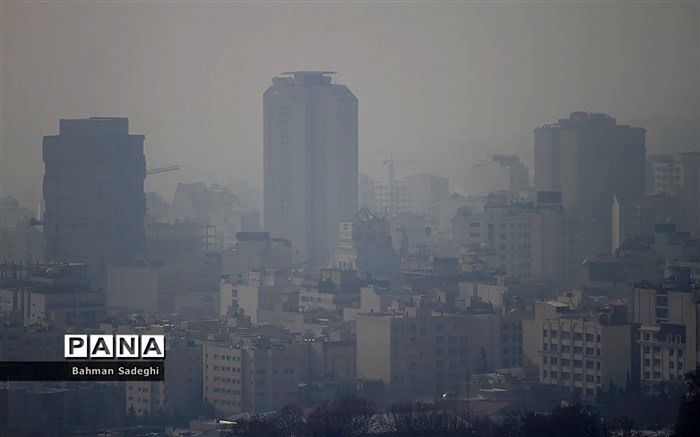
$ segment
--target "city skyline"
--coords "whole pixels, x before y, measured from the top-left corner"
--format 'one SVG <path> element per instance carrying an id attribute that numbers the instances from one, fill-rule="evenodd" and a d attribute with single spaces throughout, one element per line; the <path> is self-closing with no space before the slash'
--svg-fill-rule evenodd
<path id="1" fill-rule="evenodd" d="M 40 198 L 40 168 L 32 164 L 40 154 L 40 136 L 53 133 L 57 118 L 96 116 L 128 116 L 135 130 L 146 133 L 145 151 L 150 166 L 180 165 L 179 180 L 228 183 L 234 176 L 262 187 L 262 107 L 258 97 L 270 76 L 289 69 L 329 69 L 342 72 L 343 80 L 360 99 L 359 169 L 377 179 L 387 172 L 381 162 L 393 152 L 421 162 L 398 167 L 401 177 L 421 170 L 450 177 L 455 187 L 462 187 L 463 169 L 491 153 L 515 153 L 532 166 L 532 129 L 577 110 L 611 113 L 621 124 L 646 125 L 650 149 L 693 146 L 697 133 L 692 121 L 698 119 L 697 58 L 693 42 L 698 24 L 691 19 L 698 5 L 678 3 L 665 8 L 658 5 L 562 5 L 529 7 L 517 5 L 414 5 L 405 9 L 348 5 L 330 9 L 317 5 L 207 5 L 199 9 L 188 5 L 126 7 L 114 16 L 108 6 L 64 3 L 59 6 L 3 2 L 2 56 L 14 62 L 3 62 L 2 93 L 2 194 L 13 194 L 25 203 L 36 205 Z M 258 22 L 277 27 L 314 50 L 303 51 L 278 39 L 251 31 Z M 147 182 L 147 190 L 172 195 L 173 174 Z M 310 36 L 331 27 L 341 33 L 325 41 Z M 23 34 L 29 23 L 44 30 L 39 34 Z M 410 33 L 391 21 L 414 24 Z M 665 134 L 669 126 L 676 133 L 672 142 Z M 384 53 L 402 54 L 401 63 Z M 432 26 L 440 26 L 442 33 L 426 32 Z M 192 33 L 205 21 L 207 31 Z M 274 60 L 256 54 L 273 52 Z M 227 159 L 206 159 L 220 153 Z M 371 49 L 375 40 L 383 50 Z M 79 37 L 91 31 L 90 40 Z M 177 31 L 167 25 L 178 23 Z"/>
<path id="2" fill-rule="evenodd" d="M 700 236 L 700 2 L 608 2 L 244 2 L 114 1 L 1 2 L 0 29 L 0 435 L 50 435 L 367 437 L 371 436 L 688 437 L 700 434 Z"/>

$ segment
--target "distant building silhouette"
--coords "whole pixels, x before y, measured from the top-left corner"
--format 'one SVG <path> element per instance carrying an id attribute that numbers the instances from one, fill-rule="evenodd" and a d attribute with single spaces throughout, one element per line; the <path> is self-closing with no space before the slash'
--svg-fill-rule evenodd
<path id="1" fill-rule="evenodd" d="M 407 188 L 410 196 L 410 211 L 416 213 L 425 213 L 434 208 L 438 202 L 447 200 L 449 196 L 449 178 L 437 176 L 429 173 L 424 172 L 414 174 L 404 178 L 404 184 Z"/>
<path id="2" fill-rule="evenodd" d="M 680 223 L 696 238 L 700 238 L 700 152 L 690 152 L 672 155 L 651 155 L 647 161 L 647 191 L 654 194 L 666 194 L 680 199 L 685 210 L 683 219 Z"/>
<path id="3" fill-rule="evenodd" d="M 340 221 L 351 217 L 358 210 L 358 118 L 357 99 L 345 85 L 331 84 L 330 72 L 297 71 L 284 74 L 289 76 L 273 78 L 273 83 L 264 94 L 264 227 L 271 237 L 291 240 L 296 262 L 311 270 L 328 265 L 336 247 Z"/>
<path id="4" fill-rule="evenodd" d="M 55 260 L 87 262 L 90 281 L 95 286 L 105 286 L 107 266 L 113 262 L 126 259 L 144 247 L 145 195 L 144 191 L 145 163 L 143 144 L 144 135 L 129 135 L 128 118 L 92 117 L 88 119 L 60 120 L 60 135 L 45 136 L 43 140 L 43 159 L 45 166 L 43 197 L 45 201 L 44 226 L 46 258 Z"/>
<path id="5" fill-rule="evenodd" d="M 400 259 L 394 250 L 391 233 L 390 222 L 385 217 L 379 216 L 367 208 L 362 208 L 350 219 L 340 223 L 340 236 L 337 250 L 334 257 L 334 265 L 342 269 L 348 269 L 357 270 L 359 276 L 363 278 L 386 279 L 398 279 L 400 271 Z"/>
<path id="6" fill-rule="evenodd" d="M 516 194 L 530 190 L 529 173 L 529 169 L 521 162 L 519 157 L 515 155 L 491 155 L 488 159 L 480 161 L 473 165 L 472 170 L 472 175 L 473 179 L 471 185 L 467 191 L 475 195 L 486 195 L 493 192 L 510 192 Z"/>
<path id="7" fill-rule="evenodd" d="M 564 207 L 577 209 L 582 221 L 581 236 L 581 255 L 586 256 L 611 252 L 612 239 L 611 210 L 614 194 L 630 200 L 643 195 L 645 182 L 645 129 L 617 124 L 614 118 L 605 114 L 582 112 L 573 112 L 569 118 L 535 129 L 535 191 L 560 191 Z"/>

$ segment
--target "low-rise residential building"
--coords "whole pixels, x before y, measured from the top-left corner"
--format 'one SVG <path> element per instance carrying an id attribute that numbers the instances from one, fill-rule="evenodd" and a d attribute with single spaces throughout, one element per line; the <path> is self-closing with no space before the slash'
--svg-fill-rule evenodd
<path id="1" fill-rule="evenodd" d="M 309 380 L 309 344 L 301 342 L 284 342 L 267 339 L 252 341 L 209 342 L 204 345 L 204 399 L 214 407 L 217 414 L 230 415 L 246 412 L 253 414 L 270 411 L 294 404 L 297 398 L 299 384 Z"/>
<path id="2" fill-rule="evenodd" d="M 381 380 L 386 384 L 393 399 L 434 399 L 448 392 L 460 392 L 471 374 L 478 369 L 487 369 L 500 365 L 500 318 L 498 314 L 477 314 L 434 311 L 428 308 L 407 307 L 403 310 L 390 313 L 374 314 L 358 314 L 357 325 L 357 378 Z"/>
<path id="3" fill-rule="evenodd" d="M 134 311 L 140 311 L 149 313 L 168 312 L 174 311 L 175 305 L 175 295 L 184 294 L 192 288 L 193 277 L 190 270 L 177 265 L 165 265 L 155 264 L 150 266 L 109 266 L 107 280 L 107 301 L 110 306 L 124 307 Z"/>
<path id="4" fill-rule="evenodd" d="M 510 276 L 525 279 L 546 280 L 564 287 L 574 285 L 577 269 L 581 260 L 579 254 L 579 218 L 575 211 L 563 208 L 561 201 L 561 192 L 537 192 L 537 199 L 535 203 L 510 200 L 506 197 L 493 195 L 486 198 L 484 206 L 476 209 L 467 207 L 459 209 L 452 220 L 453 228 L 453 243 L 455 247 L 466 247 L 491 268 L 506 273 Z"/>
<path id="5" fill-rule="evenodd" d="M 676 276 L 660 286 L 649 283 L 639 283 L 634 292 L 634 318 L 639 327 L 636 339 L 639 346 L 639 373 L 642 387 L 651 393 L 657 393 L 667 384 L 681 382 L 683 374 L 696 368 L 699 362 L 700 340 L 700 303 L 690 280 L 690 269 L 680 266 L 676 271 Z"/>
<path id="6" fill-rule="evenodd" d="M 25 326 L 36 325 L 51 325 L 59 330 L 67 326 L 82 327 L 95 327 L 105 315 L 106 296 L 104 291 L 91 288 L 87 283 L 86 265 L 81 263 L 59 263 L 20 265 L 5 263 L 2 266 L 2 277 L 0 281 L 0 313 L 4 314 L 5 321 L 11 318 Z"/>
<path id="7" fill-rule="evenodd" d="M 608 312 L 593 318 L 587 315 L 567 315 L 554 319 L 543 320 L 539 323 L 542 341 L 540 351 L 539 381 L 543 384 L 556 386 L 561 389 L 583 397 L 592 398 L 600 391 L 608 389 L 612 386 L 626 388 L 632 372 L 632 326 L 626 321 L 626 306 L 622 304 L 610 308 Z"/>
<path id="8" fill-rule="evenodd" d="M 400 272 L 400 259 L 394 250 L 391 233 L 391 228 L 389 220 L 376 214 L 367 208 L 362 208 L 350 219 L 340 223 L 338 248 L 334 257 L 334 265 L 341 269 L 357 270 L 358 276 L 362 278 L 389 279 L 396 279 Z"/>

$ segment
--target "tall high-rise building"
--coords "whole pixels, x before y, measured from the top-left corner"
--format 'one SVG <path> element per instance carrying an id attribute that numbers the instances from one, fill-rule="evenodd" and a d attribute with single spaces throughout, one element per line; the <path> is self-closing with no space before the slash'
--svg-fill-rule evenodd
<path id="1" fill-rule="evenodd" d="M 340 221 L 351 217 L 358 210 L 358 116 L 357 97 L 344 85 L 331 83 L 331 72 L 319 71 L 294 71 L 273 79 L 273 84 L 264 92 L 264 227 L 272 237 L 290 239 L 295 255 L 295 261 L 310 270 L 328 265 L 337 245 Z"/>
<path id="2" fill-rule="evenodd" d="M 43 140 L 43 159 L 45 166 L 43 197 L 45 201 L 44 228 L 46 257 L 49 259 L 86 262 L 88 266 L 88 274 L 93 285 L 105 286 L 107 266 L 111 263 L 123 260 L 143 249 L 144 239 L 145 199 L 144 186 L 145 172 L 144 135 L 129 135 L 128 118 L 91 117 L 87 119 L 60 120 L 60 135 L 45 136 Z"/>
<path id="3" fill-rule="evenodd" d="M 643 195 L 645 183 L 645 129 L 617 124 L 615 119 L 609 115 L 584 112 L 572 112 L 569 119 L 561 119 L 556 123 L 543 126 L 535 129 L 535 191 L 561 191 L 563 205 L 567 208 L 576 209 L 581 219 L 581 255 L 588 256 L 610 252 L 612 239 L 611 210 L 614 195 L 628 199 L 638 198 Z"/>

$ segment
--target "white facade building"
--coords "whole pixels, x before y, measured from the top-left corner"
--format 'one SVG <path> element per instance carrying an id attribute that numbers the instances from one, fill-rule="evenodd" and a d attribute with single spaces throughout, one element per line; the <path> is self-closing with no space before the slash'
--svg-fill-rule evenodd
<path id="1" fill-rule="evenodd" d="M 345 85 L 331 84 L 330 72 L 295 71 L 273 79 L 273 83 L 264 94 L 264 226 L 272 238 L 283 238 L 291 240 L 296 262 L 310 270 L 327 265 L 337 245 L 340 220 L 349 218 L 358 210 L 358 119 L 357 98 Z"/>

